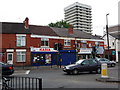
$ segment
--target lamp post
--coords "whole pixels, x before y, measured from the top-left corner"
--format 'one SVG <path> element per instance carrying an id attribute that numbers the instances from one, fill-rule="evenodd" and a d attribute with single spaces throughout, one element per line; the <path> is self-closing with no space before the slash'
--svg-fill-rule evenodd
<path id="1" fill-rule="evenodd" d="M 110 59 L 109 54 L 109 41 L 108 28 L 108 17 L 107 17 L 109 14 L 110 13 L 106 14 L 106 30 L 107 38 L 108 50 L 108 59 Z"/>

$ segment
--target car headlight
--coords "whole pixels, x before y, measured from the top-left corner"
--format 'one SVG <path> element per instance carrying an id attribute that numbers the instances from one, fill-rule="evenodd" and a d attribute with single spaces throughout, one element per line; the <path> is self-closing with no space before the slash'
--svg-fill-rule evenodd
<path id="1" fill-rule="evenodd" d="M 70 69 L 70 67 L 66 67 L 66 69 Z"/>

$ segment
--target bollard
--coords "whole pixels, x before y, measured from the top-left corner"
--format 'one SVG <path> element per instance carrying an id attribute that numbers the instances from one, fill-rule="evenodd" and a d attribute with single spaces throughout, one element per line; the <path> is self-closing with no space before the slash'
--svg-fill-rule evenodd
<path id="1" fill-rule="evenodd" d="M 108 78 L 108 75 L 107 70 L 108 72 L 107 68 L 107 64 L 105 63 L 103 63 L 101 67 L 101 72 L 102 70 L 101 74 L 101 78 Z"/>

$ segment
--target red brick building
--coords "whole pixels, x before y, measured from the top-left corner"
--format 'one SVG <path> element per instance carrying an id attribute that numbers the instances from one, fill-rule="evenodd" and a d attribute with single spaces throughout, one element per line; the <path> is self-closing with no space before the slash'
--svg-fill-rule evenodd
<path id="1" fill-rule="evenodd" d="M 2 32 L 0 34 L 2 44 L 0 44 L 0 48 L 1 52 L 0 51 L 1 61 L 16 65 L 16 66 L 29 65 L 43 65 L 47 63 L 50 64 L 56 64 L 60 63 L 58 61 L 59 59 L 62 60 L 62 65 L 73 62 L 72 63 L 76 61 L 76 54 L 81 57 L 84 58 L 90 58 L 91 56 L 92 45 L 93 46 L 98 45 L 103 47 L 104 45 L 104 41 L 100 38 L 84 32 L 76 30 L 71 29 L 59 28 L 55 28 L 46 26 L 28 25 L 25 28 L 24 23 L 15 23 L 5 22 L 1 22 L 0 24 L 0 28 Z M 72 61 L 70 61 L 70 59 L 75 59 Z M 103 51 L 102 53 L 99 54 L 103 54 Z"/>

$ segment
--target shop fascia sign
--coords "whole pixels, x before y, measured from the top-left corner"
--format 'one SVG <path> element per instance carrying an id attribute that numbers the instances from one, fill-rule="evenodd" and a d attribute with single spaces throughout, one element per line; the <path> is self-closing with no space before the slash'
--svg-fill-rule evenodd
<path id="1" fill-rule="evenodd" d="M 91 54 L 92 48 L 80 48 L 80 50 L 79 54 Z"/>
<path id="2" fill-rule="evenodd" d="M 55 50 L 52 48 L 35 48 L 31 47 L 31 51 L 34 52 L 57 52 L 57 50 Z"/>

